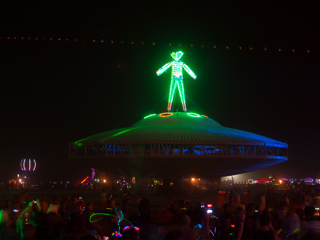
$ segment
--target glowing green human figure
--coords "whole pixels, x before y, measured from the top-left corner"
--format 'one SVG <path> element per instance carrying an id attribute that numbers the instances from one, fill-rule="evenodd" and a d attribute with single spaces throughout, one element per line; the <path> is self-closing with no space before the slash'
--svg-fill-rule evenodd
<path id="1" fill-rule="evenodd" d="M 156 72 L 159 77 L 163 72 L 165 72 L 171 65 L 172 67 L 171 80 L 169 97 L 167 110 L 171 112 L 172 103 L 176 87 L 178 86 L 180 97 L 182 103 L 183 111 L 187 111 L 184 88 L 183 79 L 182 68 L 194 79 L 198 78 L 197 77 L 195 73 L 184 63 L 180 61 L 180 59 L 184 53 L 181 51 L 177 52 L 172 52 L 171 55 L 175 61 L 169 62 L 162 67 Z"/>

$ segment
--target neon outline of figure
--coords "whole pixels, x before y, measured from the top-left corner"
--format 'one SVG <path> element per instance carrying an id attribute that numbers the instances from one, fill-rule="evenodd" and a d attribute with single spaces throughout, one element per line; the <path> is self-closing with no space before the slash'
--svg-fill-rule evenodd
<path id="1" fill-rule="evenodd" d="M 198 78 L 197 77 L 195 73 L 184 63 L 180 61 L 180 59 L 184 53 L 181 51 L 177 52 L 172 52 L 171 55 L 174 60 L 175 61 L 169 62 L 159 69 L 156 73 L 159 76 L 163 73 L 171 66 L 172 66 L 171 80 L 169 96 L 168 105 L 167 109 L 170 113 L 172 107 L 172 103 L 176 87 L 178 86 L 178 88 L 182 105 L 184 113 L 185 112 L 187 111 L 184 88 L 183 79 L 182 68 L 194 79 Z"/>

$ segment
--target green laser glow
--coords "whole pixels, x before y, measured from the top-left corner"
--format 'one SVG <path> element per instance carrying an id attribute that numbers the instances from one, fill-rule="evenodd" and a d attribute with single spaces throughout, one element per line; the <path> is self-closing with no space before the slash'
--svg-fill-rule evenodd
<path id="1" fill-rule="evenodd" d="M 194 117 L 200 117 L 200 115 L 195 113 L 187 113 L 189 116 Z"/>
<path id="2" fill-rule="evenodd" d="M 113 217 L 117 217 L 118 219 L 118 216 L 110 214 L 104 213 L 95 213 L 91 215 L 89 219 L 90 222 L 93 223 L 98 221 L 104 218 L 102 217 L 101 217 L 95 220 L 92 220 L 92 216 L 93 217 L 97 215 L 101 215 Z M 127 221 L 132 227 L 134 225 L 128 220 L 124 218 L 123 220 Z"/>
<path id="3" fill-rule="evenodd" d="M 124 130 L 113 135 L 111 136 L 113 137 L 117 136 L 132 130 L 133 129 L 128 129 Z"/>
<path id="4" fill-rule="evenodd" d="M 157 115 L 155 114 L 151 114 L 149 115 L 144 117 L 144 119 Z"/>

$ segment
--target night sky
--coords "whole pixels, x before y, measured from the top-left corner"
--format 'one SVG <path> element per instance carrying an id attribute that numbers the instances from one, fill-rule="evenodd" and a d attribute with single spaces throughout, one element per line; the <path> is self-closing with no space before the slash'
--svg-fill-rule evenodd
<path id="1" fill-rule="evenodd" d="M 286 177 L 316 177 L 320 169 L 319 136 L 320 108 L 319 5 L 304 2 L 287 4 L 282 3 L 235 1 L 197 1 L 194 6 L 187 2 L 160 4 L 156 5 L 151 1 L 113 1 L 83 4 L 68 1 L 67 6 L 54 3 L 32 3 L 14 4 L 0 9 L 0 44 L 1 84 L 0 92 L 1 122 L 0 181 L 16 175 L 21 158 L 34 158 L 38 161 L 37 177 L 48 180 L 52 179 L 83 178 L 74 169 L 82 164 L 68 159 L 68 143 L 101 132 L 132 125 L 148 114 L 166 111 L 167 97 L 170 81 L 170 72 L 157 77 L 155 71 L 172 59 L 169 54 L 173 51 L 185 51 L 182 59 L 198 76 L 197 81 L 184 74 L 185 94 L 193 101 L 187 100 L 188 111 L 206 114 L 224 126 L 260 134 L 289 144 L 289 161 L 253 174 L 257 177 L 271 175 Z M 182 110 L 178 96 L 173 108 Z"/>

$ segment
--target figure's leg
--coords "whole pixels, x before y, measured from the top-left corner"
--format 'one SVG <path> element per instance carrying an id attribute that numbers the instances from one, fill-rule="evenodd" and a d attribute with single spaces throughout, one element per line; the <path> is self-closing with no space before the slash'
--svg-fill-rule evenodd
<path id="1" fill-rule="evenodd" d="M 185 97 L 184 87 L 183 80 L 179 80 L 181 81 L 178 81 L 178 88 L 179 92 L 182 105 L 183 109 L 184 112 L 188 111 L 187 110 L 186 104 Z"/>
<path id="2" fill-rule="evenodd" d="M 173 79 L 171 80 L 170 89 L 169 98 L 168 102 L 168 106 L 167 109 L 169 113 L 171 111 L 172 103 L 175 91 L 177 84 L 175 80 Z"/>

